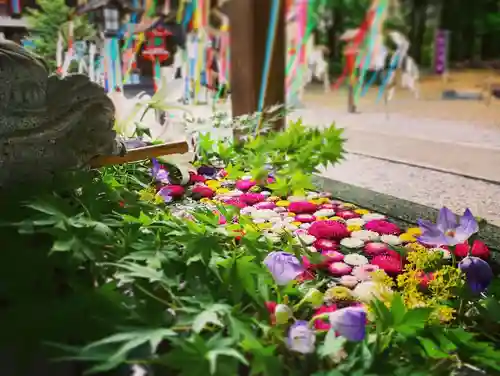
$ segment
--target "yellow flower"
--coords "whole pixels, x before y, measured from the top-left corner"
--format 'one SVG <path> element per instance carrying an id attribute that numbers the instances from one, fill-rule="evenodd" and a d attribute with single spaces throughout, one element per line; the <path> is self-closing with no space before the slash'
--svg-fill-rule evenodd
<path id="1" fill-rule="evenodd" d="M 345 220 L 344 219 L 338 216 L 333 216 L 335 217 L 331 217 L 330 220 L 334 220 L 336 221 L 343 222 L 344 224 Z"/>
<path id="2" fill-rule="evenodd" d="M 208 187 L 213 188 L 218 188 L 222 185 L 221 184 L 219 181 L 215 180 L 209 180 L 205 181 L 205 183 Z"/>
<path id="3" fill-rule="evenodd" d="M 388 288 L 391 289 L 394 287 L 394 282 L 392 278 L 383 270 L 379 269 L 374 271 L 370 274 L 371 276 L 371 280 Z"/>
<path id="4" fill-rule="evenodd" d="M 456 311 L 456 310 L 450 307 L 446 306 L 440 306 L 433 312 L 432 316 L 434 317 L 441 322 L 444 323 L 452 321 L 454 319 L 454 315 Z"/>
<path id="5" fill-rule="evenodd" d="M 418 251 L 426 250 L 427 248 L 419 243 L 413 242 L 414 243 L 410 243 L 406 245 L 404 246 L 411 249 L 411 250 Z"/>
<path id="6" fill-rule="evenodd" d="M 296 221 L 295 221 L 291 223 L 294 224 L 292 225 L 298 226 L 302 225 L 302 222 Z"/>
<path id="7" fill-rule="evenodd" d="M 353 231 L 358 231 L 362 229 L 363 228 L 359 225 L 350 225 L 348 226 L 347 227 L 348 231 L 352 232 Z"/>
<path id="8" fill-rule="evenodd" d="M 363 209 L 357 209 L 355 210 L 354 211 L 354 212 L 360 215 L 362 215 L 369 214 L 370 212 L 369 210 Z"/>
<path id="9" fill-rule="evenodd" d="M 321 221 L 328 220 L 328 217 L 322 216 L 318 216 L 317 218 L 316 216 L 316 221 Z"/>
<path id="10" fill-rule="evenodd" d="M 356 208 L 356 205 L 351 203 L 343 203 L 342 206 L 346 208 L 352 209 Z"/>
<path id="11" fill-rule="evenodd" d="M 290 202 L 285 200 L 281 200 L 276 202 L 276 206 L 281 207 L 288 207 L 290 204 Z"/>
<path id="12" fill-rule="evenodd" d="M 324 295 L 326 300 L 354 300 L 351 290 L 346 287 L 342 286 L 335 286 L 326 290 L 325 295 Z"/>
<path id="13" fill-rule="evenodd" d="M 209 204 L 214 202 L 211 199 L 207 198 L 201 198 L 200 201 L 202 203 Z"/>
<path id="14" fill-rule="evenodd" d="M 230 189 L 226 188 L 218 188 L 217 190 L 216 188 L 216 193 L 219 194 L 225 194 L 230 192 Z"/>
<path id="15" fill-rule="evenodd" d="M 418 227 L 412 227 L 407 229 L 406 233 L 414 235 L 414 236 L 418 236 L 422 234 L 422 232 L 420 228 Z"/>
<path id="16" fill-rule="evenodd" d="M 295 217 L 296 215 L 296 214 L 292 212 L 288 212 L 287 215 L 287 216 L 291 217 Z"/>
<path id="17" fill-rule="evenodd" d="M 321 205 L 323 203 L 321 199 L 313 199 L 308 201 L 310 202 L 308 203 L 311 203 L 317 205 Z"/>
<path id="18" fill-rule="evenodd" d="M 280 197 L 276 196 L 271 196 L 267 198 L 267 201 L 276 202 L 276 201 L 280 201 Z"/>
<path id="19" fill-rule="evenodd" d="M 139 198 L 141 201 L 152 202 L 156 204 L 160 204 L 164 202 L 163 198 L 159 195 L 157 195 L 156 190 L 154 187 L 149 187 L 149 188 L 139 191 Z"/>
<path id="20" fill-rule="evenodd" d="M 417 240 L 413 234 L 408 233 L 404 233 L 399 236 L 399 237 L 401 241 L 406 242 L 416 242 Z"/>

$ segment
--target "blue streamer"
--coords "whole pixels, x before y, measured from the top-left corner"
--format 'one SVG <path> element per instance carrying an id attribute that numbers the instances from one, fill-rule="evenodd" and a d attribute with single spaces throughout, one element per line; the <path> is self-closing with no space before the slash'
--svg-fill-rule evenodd
<path id="1" fill-rule="evenodd" d="M 378 71 L 374 71 L 372 75 L 368 81 L 364 84 L 361 94 L 361 97 L 364 97 L 366 94 L 368 90 L 374 83 L 379 74 L 379 72 Z"/>
<path id="2" fill-rule="evenodd" d="M 399 54 L 397 54 L 392 57 L 390 66 L 386 76 L 385 76 L 382 84 L 379 90 L 378 97 L 377 95 L 376 103 L 378 103 L 382 97 L 386 87 L 392 74 L 396 69 L 398 64 L 399 58 Z"/>
<path id="3" fill-rule="evenodd" d="M 194 9 L 194 5 L 192 2 L 188 2 L 186 5 L 186 6 L 184 14 L 184 18 L 182 22 L 182 27 L 185 29 L 187 29 L 188 24 L 192 18 L 193 17 Z"/>
<path id="4" fill-rule="evenodd" d="M 260 113 L 263 109 L 265 97 L 266 85 L 267 77 L 268 77 L 271 64 L 273 43 L 276 33 L 279 15 L 280 0 L 273 0 L 271 11 L 270 20 L 267 36 L 266 45 L 264 67 L 261 82 L 258 105 L 258 110 Z"/>

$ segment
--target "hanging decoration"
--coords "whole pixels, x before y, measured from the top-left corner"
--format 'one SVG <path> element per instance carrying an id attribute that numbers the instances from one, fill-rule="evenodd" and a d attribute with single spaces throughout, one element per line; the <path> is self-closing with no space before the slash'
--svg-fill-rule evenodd
<path id="1" fill-rule="evenodd" d="M 157 91 L 161 84 L 160 63 L 168 59 L 169 57 L 169 53 L 166 47 L 166 38 L 172 34 L 162 27 L 156 27 L 151 30 L 146 32 L 146 44 L 142 53 L 143 57 L 144 57 L 152 62 L 153 68 L 155 91 Z"/>

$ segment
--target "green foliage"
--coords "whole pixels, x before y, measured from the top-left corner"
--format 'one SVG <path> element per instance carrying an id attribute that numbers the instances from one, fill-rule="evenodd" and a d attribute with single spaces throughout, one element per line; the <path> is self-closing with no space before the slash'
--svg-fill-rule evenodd
<path id="1" fill-rule="evenodd" d="M 314 189 L 312 181 L 312 174 L 319 172 L 319 167 L 326 167 L 330 164 L 334 164 L 342 160 L 344 151 L 343 146 L 342 130 L 334 125 L 321 129 L 305 126 L 302 121 L 291 122 L 283 132 L 268 132 L 242 144 L 234 145 L 227 141 L 215 141 L 211 139 L 210 134 L 200 135 L 198 144 L 199 164 L 209 164 L 219 161 L 228 166 L 227 171 L 231 179 L 236 179 L 246 174 L 250 173 L 256 181 L 262 181 L 271 171 L 276 181 L 268 186 L 278 195 L 303 195 L 305 191 Z"/>
<path id="2" fill-rule="evenodd" d="M 73 9 L 67 6 L 65 0 L 36 0 L 40 9 L 28 9 L 28 22 L 35 36 L 34 40 L 35 52 L 46 60 L 51 70 L 56 70 L 56 55 L 58 36 L 60 31 L 64 40 L 64 48 L 67 48 L 69 36 L 69 19 L 73 21 L 74 41 L 84 41 L 89 40 L 95 37 L 96 33 L 93 27 L 88 21 L 86 16 L 75 16 Z"/>

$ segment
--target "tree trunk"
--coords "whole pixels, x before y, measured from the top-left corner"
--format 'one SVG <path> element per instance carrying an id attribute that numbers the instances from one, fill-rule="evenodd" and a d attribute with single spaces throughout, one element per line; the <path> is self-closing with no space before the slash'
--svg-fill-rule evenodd
<path id="1" fill-rule="evenodd" d="M 414 58 L 417 63 L 421 63 L 422 59 L 422 47 L 423 47 L 427 18 L 427 12 L 428 0 L 414 0 L 413 2 L 411 18 L 412 22 L 410 36 L 410 55 Z"/>

